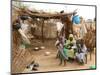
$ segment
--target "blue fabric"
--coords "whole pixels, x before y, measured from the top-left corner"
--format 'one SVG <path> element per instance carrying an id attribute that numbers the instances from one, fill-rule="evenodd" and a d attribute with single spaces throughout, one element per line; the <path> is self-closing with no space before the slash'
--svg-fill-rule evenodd
<path id="1" fill-rule="evenodd" d="M 80 23 L 80 18 L 77 14 L 76 16 L 73 16 L 72 21 L 73 23 L 78 24 Z"/>

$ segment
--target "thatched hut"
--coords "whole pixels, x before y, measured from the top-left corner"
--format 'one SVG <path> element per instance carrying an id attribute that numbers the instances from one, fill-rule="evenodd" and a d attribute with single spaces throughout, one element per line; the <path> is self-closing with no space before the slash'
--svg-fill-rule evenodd
<path id="1" fill-rule="evenodd" d="M 23 71 L 26 67 L 26 66 L 32 62 L 33 60 L 31 59 L 33 59 L 31 54 L 29 50 L 30 49 L 25 49 L 21 47 L 20 48 L 22 39 L 20 32 L 19 34 L 18 30 L 14 30 L 14 27 L 13 29 L 14 25 L 13 27 L 14 23 L 19 20 L 16 18 L 20 15 L 18 11 L 15 10 L 15 8 L 12 8 L 12 52 L 11 50 L 12 54 L 12 58 L 10 59 L 12 59 L 12 63 L 11 68 L 12 66 L 11 72 L 14 73 L 18 73 L 23 72 Z"/>

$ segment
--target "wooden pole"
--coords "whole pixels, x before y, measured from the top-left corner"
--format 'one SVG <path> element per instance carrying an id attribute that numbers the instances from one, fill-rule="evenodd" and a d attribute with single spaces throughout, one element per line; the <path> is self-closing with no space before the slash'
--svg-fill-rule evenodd
<path id="1" fill-rule="evenodd" d="M 41 30 L 42 38 L 42 42 L 44 42 L 44 32 L 43 34 L 44 28 L 44 19 L 42 19 L 42 24 L 41 22 L 42 25 Z"/>

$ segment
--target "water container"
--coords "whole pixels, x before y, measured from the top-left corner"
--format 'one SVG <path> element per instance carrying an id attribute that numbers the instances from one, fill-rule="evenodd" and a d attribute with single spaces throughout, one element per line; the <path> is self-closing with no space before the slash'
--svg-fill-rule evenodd
<path id="1" fill-rule="evenodd" d="M 77 14 L 76 16 L 73 16 L 72 20 L 73 24 L 79 24 L 80 22 L 80 18 Z"/>

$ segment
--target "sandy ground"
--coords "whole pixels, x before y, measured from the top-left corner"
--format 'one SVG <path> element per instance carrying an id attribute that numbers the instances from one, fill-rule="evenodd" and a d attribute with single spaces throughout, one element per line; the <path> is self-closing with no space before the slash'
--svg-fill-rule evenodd
<path id="1" fill-rule="evenodd" d="M 60 65 L 59 66 L 59 61 L 60 63 L 59 59 L 56 59 L 57 50 L 54 46 L 55 41 L 47 41 L 43 44 L 46 48 L 43 50 L 35 51 L 31 50 L 31 54 L 35 56 L 32 58 L 36 60 L 35 61 L 39 63 L 39 66 L 38 71 L 31 71 L 30 69 L 26 69 L 22 72 L 26 73 L 27 71 L 27 73 L 30 72 L 39 72 L 54 71 L 58 71 L 69 70 L 73 70 L 86 69 L 90 69 L 88 68 L 92 65 L 95 65 L 95 54 L 92 54 L 92 60 L 90 60 L 89 55 L 88 53 L 88 60 L 87 64 L 81 65 L 79 65 L 75 60 L 73 63 L 67 62 L 66 66 L 62 65 L 64 64 Z M 48 51 L 51 53 L 49 56 L 45 56 L 45 52 Z"/>

